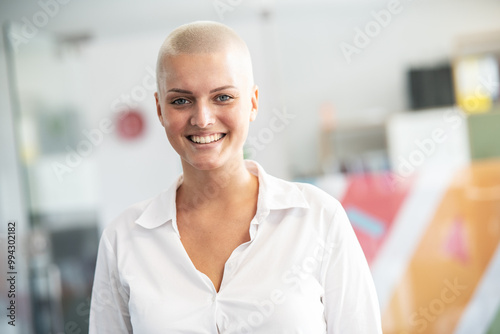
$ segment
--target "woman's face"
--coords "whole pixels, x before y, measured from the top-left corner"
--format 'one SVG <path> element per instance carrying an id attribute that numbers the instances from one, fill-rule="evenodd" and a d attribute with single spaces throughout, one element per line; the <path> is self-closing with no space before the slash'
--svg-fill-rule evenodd
<path id="1" fill-rule="evenodd" d="M 242 149 L 247 136 L 249 123 L 255 119 L 257 113 L 258 91 L 249 78 L 247 69 L 236 53 L 226 52 L 206 54 L 184 54 L 167 57 L 162 65 L 165 71 L 160 81 L 160 93 L 155 93 L 157 104 L 157 110 L 160 121 L 165 129 L 169 141 L 182 160 L 197 169 L 207 170 L 221 167 L 243 157 Z"/>

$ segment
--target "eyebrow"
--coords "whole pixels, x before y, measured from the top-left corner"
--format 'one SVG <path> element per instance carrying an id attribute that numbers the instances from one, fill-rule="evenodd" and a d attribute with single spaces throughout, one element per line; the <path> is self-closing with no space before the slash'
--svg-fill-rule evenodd
<path id="1" fill-rule="evenodd" d="M 212 93 L 226 89 L 231 88 L 237 89 L 236 88 L 236 87 L 231 85 L 227 85 L 225 86 L 221 86 L 223 87 L 216 88 L 210 91 L 210 93 Z"/>
<path id="2" fill-rule="evenodd" d="M 176 88 L 172 88 L 167 91 L 167 93 L 171 92 L 175 92 L 187 94 L 193 94 L 192 92 L 187 90 Z M 225 86 L 219 87 L 211 90 L 210 93 L 212 93 L 226 89 L 231 88 L 237 89 L 236 88 L 236 87 L 231 85 L 227 85 Z"/>

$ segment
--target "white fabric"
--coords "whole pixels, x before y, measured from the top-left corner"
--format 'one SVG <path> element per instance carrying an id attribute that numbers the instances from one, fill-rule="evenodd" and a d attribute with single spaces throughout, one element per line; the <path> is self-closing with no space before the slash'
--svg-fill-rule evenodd
<path id="1" fill-rule="evenodd" d="M 146 334 L 163 333 L 270 333 L 330 333 L 348 334 L 353 333 L 381 333 L 380 314 L 376 293 L 367 263 L 344 210 L 338 201 L 312 185 L 289 182 L 267 175 L 259 164 L 246 160 L 248 170 L 259 177 L 259 190 L 257 212 L 250 225 L 251 240 L 237 247 L 226 262 L 220 291 L 217 293 L 210 279 L 195 268 L 182 245 L 176 223 L 175 197 L 177 188 L 182 182 L 182 175 L 171 187 L 154 198 L 133 205 L 104 230 L 100 243 L 90 311 L 90 333 L 142 333 Z"/>

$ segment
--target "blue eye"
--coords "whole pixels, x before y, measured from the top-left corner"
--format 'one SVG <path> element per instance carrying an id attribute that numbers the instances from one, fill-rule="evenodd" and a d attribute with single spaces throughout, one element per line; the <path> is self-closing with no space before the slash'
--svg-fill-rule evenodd
<path id="1" fill-rule="evenodd" d="M 177 105 L 182 105 L 188 103 L 188 100 L 183 98 L 181 98 L 174 100 L 172 103 L 172 104 Z"/>
<path id="2" fill-rule="evenodd" d="M 221 102 L 225 102 L 230 100 L 231 98 L 232 100 L 232 97 L 228 95 L 224 95 L 226 94 L 217 96 L 217 99 Z"/>

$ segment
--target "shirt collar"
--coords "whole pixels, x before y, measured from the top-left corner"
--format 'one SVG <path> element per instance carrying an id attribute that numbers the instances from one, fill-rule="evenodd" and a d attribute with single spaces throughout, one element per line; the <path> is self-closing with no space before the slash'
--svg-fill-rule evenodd
<path id="1" fill-rule="evenodd" d="M 264 210 L 275 210 L 286 209 L 296 207 L 308 208 L 309 206 L 299 187 L 294 183 L 280 179 L 266 173 L 262 166 L 256 162 L 251 160 L 245 160 L 246 168 L 253 174 L 258 176 L 259 182 L 259 190 L 258 207 L 257 211 Z"/>
<path id="2" fill-rule="evenodd" d="M 246 168 L 253 174 L 258 176 L 259 184 L 259 190 L 256 216 L 262 218 L 268 214 L 270 210 L 278 210 L 298 207 L 303 208 L 308 208 L 309 206 L 297 184 L 277 178 L 266 173 L 262 167 L 257 162 L 250 160 L 245 160 Z M 171 220 L 174 228 L 178 234 L 176 223 L 176 206 L 175 201 L 177 188 L 184 182 L 182 173 L 173 184 L 154 198 L 151 201 L 136 221 L 137 225 L 150 229 L 158 227 Z"/>
<path id="3" fill-rule="evenodd" d="M 153 198 L 149 205 L 145 208 L 143 212 L 135 222 L 139 225 L 146 228 L 151 229 L 155 228 L 169 221 L 175 221 L 176 213 L 176 206 L 175 201 L 177 188 L 182 184 L 183 178 L 182 174 L 178 176 L 176 181 L 167 189 L 162 192 L 157 196 Z"/>

